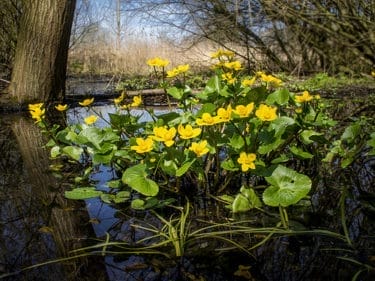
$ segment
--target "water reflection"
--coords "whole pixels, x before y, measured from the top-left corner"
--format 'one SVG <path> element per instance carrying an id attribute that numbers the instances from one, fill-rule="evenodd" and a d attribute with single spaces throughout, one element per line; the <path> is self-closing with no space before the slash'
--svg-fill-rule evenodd
<path id="1" fill-rule="evenodd" d="M 1 235 L 0 250 L 0 275 L 18 271 L 23 268 L 43 263 L 56 258 L 69 256 L 69 251 L 83 245 L 82 241 L 91 234 L 87 232 L 90 228 L 84 227 L 85 211 L 79 203 L 65 200 L 61 192 L 65 186 L 48 172 L 49 162 L 48 152 L 43 148 L 44 141 L 40 131 L 28 117 L 16 116 L 6 116 L 0 120 L 1 135 L 0 140 L 1 165 L 0 178 L 0 231 Z M 7 280 L 84 280 L 92 274 L 88 269 L 88 260 L 84 258 L 62 263 L 55 263 L 28 270 L 3 279 Z M 104 276 L 96 275 L 98 280 L 104 280 Z"/>

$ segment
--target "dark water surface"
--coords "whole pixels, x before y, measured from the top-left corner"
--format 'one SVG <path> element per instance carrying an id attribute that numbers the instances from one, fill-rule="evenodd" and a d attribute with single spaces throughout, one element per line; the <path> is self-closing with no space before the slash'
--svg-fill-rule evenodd
<path id="1" fill-rule="evenodd" d="M 108 232 L 114 240 L 132 242 L 147 234 L 141 231 L 135 231 L 132 225 L 146 223 L 161 225 L 155 216 L 148 212 L 135 212 L 126 206 L 116 209 L 95 199 L 84 202 L 66 200 L 62 192 L 70 185 L 62 179 L 56 179 L 48 170 L 50 162 L 41 133 L 29 117 L 20 115 L 0 116 L 0 275 L 5 280 L 173 280 L 327 280 L 333 281 L 350 280 L 358 274 L 358 280 L 374 280 L 375 244 L 375 193 L 374 189 L 375 159 L 362 154 L 348 170 L 340 170 L 330 174 L 322 170 L 314 179 L 315 188 L 311 198 L 312 209 L 300 217 L 291 217 L 294 227 L 302 229 L 324 229 L 343 234 L 339 209 L 339 202 L 344 189 L 349 193 L 345 200 L 345 216 L 352 245 L 334 237 L 321 235 L 275 236 L 263 245 L 254 250 L 251 256 L 236 250 L 228 250 L 224 254 L 216 250 L 224 245 L 215 240 L 210 246 L 205 240 L 191 248 L 185 258 L 170 260 L 157 256 L 108 256 L 84 257 L 68 261 L 48 264 L 30 270 L 18 271 L 23 268 L 71 255 L 70 250 L 86 246 L 96 237 L 103 239 Z M 208 220 L 232 220 L 232 216 L 221 207 L 204 198 L 195 197 L 193 217 Z M 91 175 L 98 189 L 107 190 L 106 181 L 114 177 L 114 173 L 109 167 L 102 167 Z M 254 212 L 238 218 L 254 220 L 254 224 L 259 227 L 267 224 L 273 219 L 260 213 Z M 68 123 L 80 122 L 87 112 L 83 108 L 70 109 Z M 104 116 L 115 109 L 108 105 L 94 108 Z M 241 238 L 253 245 L 264 237 L 250 236 Z M 143 114 L 140 110 L 133 114 Z"/>

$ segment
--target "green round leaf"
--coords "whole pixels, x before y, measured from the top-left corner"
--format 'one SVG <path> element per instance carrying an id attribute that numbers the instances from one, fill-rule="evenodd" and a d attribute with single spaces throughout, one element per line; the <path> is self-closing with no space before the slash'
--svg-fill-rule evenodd
<path id="1" fill-rule="evenodd" d="M 251 209 L 251 205 L 249 201 L 244 195 L 240 193 L 239 195 L 238 193 L 234 200 L 232 204 L 232 210 L 234 213 L 238 212 L 242 212 L 247 211 Z"/>
<path id="2" fill-rule="evenodd" d="M 148 175 L 146 171 L 147 166 L 143 164 L 139 164 L 125 170 L 122 177 L 122 181 L 126 184 L 127 184 L 133 189 L 146 196 L 154 196 L 158 194 L 159 188 L 157 184 L 157 183 L 152 180 L 147 178 Z"/>
<path id="3" fill-rule="evenodd" d="M 145 201 L 141 199 L 134 199 L 133 201 L 132 199 L 131 206 L 134 209 L 140 210 L 144 210 Z"/>
<path id="4" fill-rule="evenodd" d="M 97 191 L 95 187 L 83 187 L 79 188 L 76 188 L 70 191 L 66 191 L 65 193 L 65 197 L 69 199 L 81 200 L 85 199 L 94 198 L 99 196 L 102 195 L 103 192 L 98 190 Z"/>
<path id="5" fill-rule="evenodd" d="M 265 204 L 271 206 L 275 207 L 280 206 L 286 207 L 290 205 L 295 204 L 300 200 L 307 195 L 311 188 L 311 182 L 310 178 L 305 175 L 300 174 L 293 170 L 283 166 L 279 165 L 273 172 L 271 176 L 265 178 L 268 183 L 271 184 L 263 193 L 263 200 Z"/>

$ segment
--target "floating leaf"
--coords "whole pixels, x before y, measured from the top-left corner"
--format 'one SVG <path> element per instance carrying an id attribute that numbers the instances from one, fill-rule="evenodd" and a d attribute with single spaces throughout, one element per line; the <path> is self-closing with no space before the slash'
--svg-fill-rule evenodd
<path id="1" fill-rule="evenodd" d="M 116 194 L 102 194 L 101 196 L 101 200 L 104 202 L 109 204 L 113 202 L 114 203 L 122 203 L 127 201 L 130 197 L 130 192 L 128 191 L 121 191 Z"/>
<path id="2" fill-rule="evenodd" d="M 132 199 L 131 206 L 134 209 L 142 210 L 144 209 L 145 201 L 141 199 L 134 199 L 133 201 Z"/>
<path id="3" fill-rule="evenodd" d="M 112 180 L 107 182 L 107 186 L 110 188 L 120 188 L 122 185 L 122 181 L 118 179 L 114 180 Z"/>
<path id="4" fill-rule="evenodd" d="M 291 205 L 296 203 L 307 195 L 311 188 L 311 181 L 309 177 L 305 175 L 300 174 L 293 170 L 281 165 L 279 165 L 273 172 L 271 176 L 265 178 L 268 183 L 271 184 L 263 193 L 263 199 L 264 203 L 270 206 L 276 207 L 280 205 L 284 207 Z"/>
<path id="5" fill-rule="evenodd" d="M 95 187 L 79 187 L 81 188 L 76 188 L 70 191 L 65 191 L 65 197 L 69 199 L 77 200 L 81 200 L 98 197 L 99 196 L 103 194 L 103 192 L 98 190 L 97 191 Z"/>
<path id="6" fill-rule="evenodd" d="M 158 194 L 159 188 L 157 184 L 157 183 L 152 180 L 147 178 L 148 175 L 146 171 L 147 166 L 143 164 L 139 164 L 125 170 L 122 177 L 122 181 L 127 184 L 133 189 L 146 196 L 154 196 Z"/>

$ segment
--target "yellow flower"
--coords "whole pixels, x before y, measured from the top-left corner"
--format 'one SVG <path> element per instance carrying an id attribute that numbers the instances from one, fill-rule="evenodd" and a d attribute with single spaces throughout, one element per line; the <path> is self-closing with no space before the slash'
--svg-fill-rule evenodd
<path id="1" fill-rule="evenodd" d="M 96 122 L 98 118 L 98 116 L 92 115 L 89 116 L 85 118 L 84 117 L 84 122 L 88 125 L 90 125 Z"/>
<path id="2" fill-rule="evenodd" d="M 375 70 L 373 70 L 372 72 L 371 70 L 371 74 L 374 78 L 375 76 Z"/>
<path id="3" fill-rule="evenodd" d="M 32 118 L 36 120 L 36 122 L 41 122 L 45 114 L 45 109 L 42 109 L 43 103 L 38 103 L 36 104 L 29 104 L 28 107 L 30 113 Z"/>
<path id="4" fill-rule="evenodd" d="M 177 69 L 178 68 L 174 68 L 174 69 L 167 71 L 167 78 L 172 78 L 177 76 L 178 74 L 179 76 L 179 73 Z"/>
<path id="5" fill-rule="evenodd" d="M 312 100 L 313 98 L 313 96 L 309 94 L 309 92 L 308 91 L 304 91 L 302 95 L 296 95 L 295 98 L 296 102 L 301 103 L 308 102 Z"/>
<path id="6" fill-rule="evenodd" d="M 179 65 L 177 68 L 180 73 L 184 73 L 188 71 L 190 68 L 189 64 L 184 64 L 186 65 Z"/>
<path id="7" fill-rule="evenodd" d="M 180 65 L 177 67 L 169 71 L 167 71 L 167 76 L 168 78 L 172 78 L 180 74 L 184 73 L 188 71 L 190 67 L 187 63 L 186 65 Z"/>
<path id="8" fill-rule="evenodd" d="M 30 111 L 32 111 L 36 109 L 41 109 L 43 107 L 43 103 L 38 103 L 36 104 L 29 104 L 28 107 Z"/>
<path id="9" fill-rule="evenodd" d="M 176 134 L 176 129 L 173 127 L 169 129 L 167 129 L 167 127 L 163 126 L 165 127 L 156 127 L 153 129 L 154 135 L 152 137 L 154 140 L 164 142 L 164 144 L 168 147 L 172 146 L 174 144 L 174 140 L 173 140 Z"/>
<path id="10" fill-rule="evenodd" d="M 237 160 L 238 163 L 241 164 L 241 170 L 244 172 L 248 171 L 250 169 L 255 169 L 255 165 L 254 162 L 256 159 L 256 154 L 252 153 L 241 152 L 240 155 L 240 156 Z"/>
<path id="11" fill-rule="evenodd" d="M 282 80 L 279 79 L 271 75 L 267 75 L 263 73 L 260 73 L 260 77 L 262 81 L 267 83 L 275 87 L 279 87 L 282 83 Z"/>
<path id="12" fill-rule="evenodd" d="M 244 118 L 249 117 L 252 112 L 254 108 L 254 102 L 251 103 L 245 106 L 243 105 L 237 105 L 234 111 L 235 114 L 239 115 L 240 118 Z"/>
<path id="13" fill-rule="evenodd" d="M 251 86 L 255 83 L 256 79 L 256 76 L 252 77 L 254 78 L 248 79 L 244 79 L 241 84 L 243 84 L 241 85 L 245 87 L 249 87 Z"/>
<path id="14" fill-rule="evenodd" d="M 234 53 L 234 52 L 228 50 L 218 49 L 215 53 L 211 54 L 211 58 L 216 59 L 216 58 L 220 58 L 224 56 L 226 56 L 228 58 L 233 58 L 235 54 Z"/>
<path id="15" fill-rule="evenodd" d="M 125 91 L 123 91 L 119 97 L 114 99 L 113 102 L 114 100 L 115 105 L 119 105 L 124 99 L 126 95 Z"/>
<path id="16" fill-rule="evenodd" d="M 241 62 L 237 61 L 232 61 L 230 62 L 226 62 L 225 61 L 224 66 L 227 68 L 231 70 L 233 70 L 238 71 L 242 69 L 242 67 Z"/>
<path id="17" fill-rule="evenodd" d="M 298 107 L 300 108 L 296 108 L 295 111 L 297 114 L 303 113 L 301 112 L 303 111 L 302 108 Z"/>
<path id="18" fill-rule="evenodd" d="M 215 70 L 215 69 L 219 69 L 223 67 L 224 66 L 224 62 L 219 61 L 219 62 L 216 63 L 211 66 L 211 68 Z"/>
<path id="19" fill-rule="evenodd" d="M 223 80 L 227 81 L 227 83 L 231 85 L 235 83 L 237 79 L 234 77 L 233 77 L 232 73 L 228 72 L 224 73 L 221 76 Z"/>
<path id="20" fill-rule="evenodd" d="M 321 96 L 318 94 L 314 96 L 314 99 L 319 100 L 321 99 Z"/>
<path id="21" fill-rule="evenodd" d="M 178 127 L 178 132 L 182 140 L 183 139 L 190 139 L 198 136 L 199 135 L 200 135 L 202 130 L 199 128 L 194 128 L 194 130 L 190 124 L 188 124 L 184 127 L 181 123 Z"/>
<path id="22" fill-rule="evenodd" d="M 232 109 L 231 105 L 228 105 L 226 109 L 224 108 L 220 108 L 217 110 L 217 114 L 218 122 L 227 122 L 231 120 Z"/>
<path id="23" fill-rule="evenodd" d="M 137 145 L 130 146 L 131 150 L 135 150 L 138 153 L 143 154 L 141 153 L 146 153 L 152 150 L 153 148 L 154 143 L 152 139 L 152 138 L 149 137 L 145 139 L 141 138 L 136 138 L 136 141 Z"/>
<path id="24" fill-rule="evenodd" d="M 140 96 L 134 96 L 133 98 L 133 102 L 129 105 L 132 107 L 137 107 L 141 105 L 142 103 L 142 97 Z"/>
<path id="25" fill-rule="evenodd" d="M 55 106 L 56 110 L 60 111 L 61 112 L 62 112 L 68 109 L 68 105 L 67 104 L 63 105 L 61 104 L 59 104 Z"/>
<path id="26" fill-rule="evenodd" d="M 147 60 L 147 64 L 150 66 L 157 67 L 164 67 L 168 65 L 169 63 L 169 61 L 164 59 L 158 58 L 160 57 L 157 57 Z"/>
<path id="27" fill-rule="evenodd" d="M 208 153 L 209 151 L 208 147 L 207 146 L 207 141 L 205 140 L 202 141 L 198 143 L 197 142 L 193 142 L 189 148 L 189 150 L 193 151 L 198 157 L 200 157 Z"/>
<path id="28" fill-rule="evenodd" d="M 276 107 L 268 106 L 262 103 L 256 111 L 255 114 L 260 120 L 265 121 L 272 121 L 276 119 L 277 118 L 277 114 L 276 113 L 277 109 Z"/>
<path id="29" fill-rule="evenodd" d="M 196 122 L 199 126 L 206 125 L 208 126 L 216 124 L 221 121 L 219 119 L 217 116 L 213 117 L 210 113 L 203 113 L 201 118 L 198 118 L 196 121 Z"/>
<path id="30" fill-rule="evenodd" d="M 85 99 L 81 102 L 79 102 L 79 105 L 83 106 L 87 106 L 91 105 L 94 101 L 94 98 L 89 98 Z"/>

